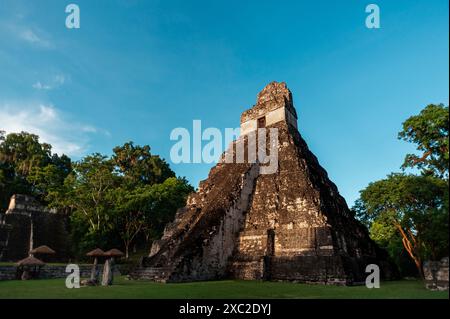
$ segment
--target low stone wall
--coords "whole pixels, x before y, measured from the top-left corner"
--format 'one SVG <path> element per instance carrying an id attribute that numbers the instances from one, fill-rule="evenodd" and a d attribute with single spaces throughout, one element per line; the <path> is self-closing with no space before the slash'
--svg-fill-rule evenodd
<path id="1" fill-rule="evenodd" d="M 230 264 L 230 277 L 235 279 L 248 280 L 255 280 L 255 279 L 259 280 L 264 279 L 264 258 L 257 258 L 253 260 L 233 260 Z"/>
<path id="2" fill-rule="evenodd" d="M 426 289 L 443 291 L 444 290 L 449 290 L 449 257 L 441 258 L 441 261 L 428 261 L 423 264 L 423 269 L 425 280 Z"/>
<path id="3" fill-rule="evenodd" d="M 0 281 L 3 280 L 11 280 L 16 279 L 17 269 L 17 267 L 13 266 L 0 266 Z"/>
<path id="4" fill-rule="evenodd" d="M 66 266 L 64 265 L 46 265 L 41 268 L 39 276 L 40 279 L 48 279 L 65 278 L 70 274 L 65 272 Z M 12 280 L 19 279 L 18 274 L 17 266 L 11 265 L 6 266 L 0 266 L 0 280 Z M 91 269 L 92 265 L 80 265 L 80 278 L 86 278 L 90 277 Z M 119 265 L 118 267 L 116 264 L 114 272 L 115 275 L 120 275 Z M 102 274 L 103 265 L 98 265 L 98 270 L 100 270 L 100 277 Z"/>
<path id="5" fill-rule="evenodd" d="M 11 226 L 4 223 L 4 215 L 0 213 L 0 260 L 2 260 L 8 246 L 9 235 L 12 228 Z"/>

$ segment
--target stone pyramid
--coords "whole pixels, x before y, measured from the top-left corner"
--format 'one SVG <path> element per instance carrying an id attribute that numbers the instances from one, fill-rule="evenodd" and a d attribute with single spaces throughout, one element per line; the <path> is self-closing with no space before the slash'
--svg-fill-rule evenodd
<path id="1" fill-rule="evenodd" d="M 382 277 L 387 278 L 394 276 L 395 270 L 388 261 L 387 256 L 369 237 L 367 229 L 353 217 L 345 201 L 301 136 L 297 128 L 297 114 L 293 104 L 292 95 L 285 83 L 271 82 L 259 93 L 256 105 L 241 115 L 241 136 L 229 147 L 228 154 L 235 152 L 239 143 L 249 144 L 249 136 L 260 128 L 277 129 L 278 135 L 276 142 L 277 158 L 277 170 L 270 174 L 261 174 L 261 162 L 228 163 L 224 154 L 218 164 L 211 169 L 207 179 L 201 182 L 197 192 L 189 196 L 185 207 L 178 210 L 174 222 L 167 226 L 161 239 L 153 243 L 149 257 L 143 258 L 141 264 L 129 275 L 133 278 L 153 280 L 163 282 L 175 282 L 220 279 L 224 278 L 278 280 L 286 280 L 332 284 L 355 284 L 364 282 L 366 276 L 365 269 L 368 264 L 377 264 L 380 268 Z"/>

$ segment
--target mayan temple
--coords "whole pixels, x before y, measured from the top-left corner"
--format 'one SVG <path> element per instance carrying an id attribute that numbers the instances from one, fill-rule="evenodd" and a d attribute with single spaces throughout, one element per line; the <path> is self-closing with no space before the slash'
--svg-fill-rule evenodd
<path id="1" fill-rule="evenodd" d="M 170 282 L 206 280 L 228 278 L 244 279 L 285 280 L 331 284 L 356 284 L 364 282 L 366 265 L 374 263 L 380 266 L 382 278 L 391 278 L 396 271 L 387 260 L 387 254 L 376 246 L 369 237 L 367 229 L 353 217 L 345 201 L 301 136 L 297 127 L 297 113 L 293 103 L 292 95 L 285 83 L 271 82 L 258 94 L 256 104 L 241 115 L 241 136 L 232 144 L 216 166 L 211 169 L 207 179 L 201 182 L 197 192 L 190 195 L 184 208 L 178 210 L 174 222 L 167 226 L 161 239 L 153 243 L 150 253 L 131 274 L 131 278 Z M 259 162 L 229 163 L 225 154 L 234 155 L 240 144 L 249 145 L 249 138 L 260 128 L 277 129 L 278 135 L 276 142 L 278 156 L 276 172 L 262 175 L 263 164 Z"/>

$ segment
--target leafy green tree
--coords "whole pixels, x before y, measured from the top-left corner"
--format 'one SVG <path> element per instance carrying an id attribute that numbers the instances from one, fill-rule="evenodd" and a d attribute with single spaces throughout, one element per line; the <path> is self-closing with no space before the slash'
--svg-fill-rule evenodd
<path id="1" fill-rule="evenodd" d="M 395 227 L 393 223 L 387 223 L 380 220 L 374 220 L 369 229 L 371 237 L 378 245 L 387 251 L 389 255 L 398 267 L 400 272 L 404 276 L 413 276 L 417 273 L 417 269 L 414 263 L 411 258 L 406 251 L 403 245 L 401 236 Z"/>
<path id="2" fill-rule="evenodd" d="M 145 215 L 147 212 L 148 201 L 151 200 L 146 196 L 141 187 L 134 189 L 130 189 L 119 187 L 113 191 L 113 195 L 115 206 L 114 212 L 115 212 L 115 226 L 124 245 L 125 251 L 125 256 L 128 260 L 130 246 L 138 235 L 140 234 L 144 226 L 145 220 Z"/>
<path id="3" fill-rule="evenodd" d="M 176 179 L 174 173 L 166 162 L 158 156 L 151 154 L 149 145 L 139 146 L 130 141 L 113 149 L 114 154 L 111 159 L 115 167 L 115 171 L 119 178 L 120 186 L 114 189 L 116 221 L 119 234 L 124 244 L 126 256 L 128 259 L 130 246 L 139 234 L 149 231 L 157 233 L 161 223 L 157 221 L 163 214 L 167 220 L 172 218 L 177 208 L 183 205 L 187 195 L 192 189 L 185 179 Z M 161 198 L 167 199 L 161 206 L 160 202 Z M 173 207 L 172 197 L 177 201 Z"/>
<path id="4" fill-rule="evenodd" d="M 156 234 L 161 232 L 162 224 L 172 219 L 177 209 L 184 205 L 187 194 L 193 190 L 185 179 L 177 179 L 167 163 L 158 156 L 151 154 L 149 145 L 141 146 L 129 142 L 114 148 L 113 155 L 109 157 L 99 154 L 92 154 L 73 164 L 73 172 L 67 176 L 62 187 L 55 189 L 51 188 L 53 167 L 38 172 L 36 180 L 41 181 L 43 185 L 36 183 L 40 187 L 49 187 L 48 196 L 51 206 L 70 210 L 73 239 L 76 243 L 76 249 L 79 253 L 95 246 L 110 246 L 120 241 L 122 242 L 128 259 L 130 247 L 138 237 L 147 237 L 148 233 Z"/>
<path id="5" fill-rule="evenodd" d="M 146 221 L 144 227 L 144 233 L 147 240 L 153 240 L 161 236 L 165 226 L 174 219 L 175 214 L 178 208 L 185 206 L 187 197 L 194 189 L 185 178 L 176 178 L 172 177 L 167 179 L 163 183 L 154 185 L 150 188 L 147 188 L 146 194 L 151 199 L 149 208 L 150 214 L 145 215 Z"/>
<path id="6" fill-rule="evenodd" d="M 56 188 L 62 184 L 64 179 L 71 171 L 71 159 L 64 155 L 51 154 L 51 145 L 39 142 L 39 136 L 25 132 L 17 133 L 11 133 L 5 136 L 4 132 L 0 130 L 0 209 L 6 208 L 10 197 L 16 193 L 20 193 L 35 196 L 38 200 L 45 201 L 47 195 L 50 188 Z M 52 185 L 47 187 L 47 182 Z"/>
<path id="7" fill-rule="evenodd" d="M 399 241 L 414 262 L 418 271 L 422 276 L 422 260 L 426 258 L 437 259 L 448 254 L 448 235 L 449 195 L 448 191 L 449 153 L 448 142 L 449 110 L 448 106 L 430 104 L 421 111 L 419 115 L 412 116 L 403 123 L 403 129 L 398 135 L 399 139 L 416 144 L 419 154 L 407 154 L 401 169 L 414 168 L 419 170 L 421 175 L 391 174 L 385 179 L 372 183 L 366 188 L 360 192 L 360 198 L 355 204 L 354 209 L 357 215 L 370 229 L 372 238 L 383 246 L 388 248 L 391 254 L 395 258 L 399 256 Z"/>
<path id="8" fill-rule="evenodd" d="M 112 220 L 110 213 L 113 208 L 113 202 L 111 192 L 116 186 L 118 182 L 117 177 L 113 173 L 113 165 L 110 159 L 103 155 L 96 153 L 82 159 L 73 165 L 73 172 L 68 175 L 60 192 L 52 193 L 52 201 L 51 206 L 60 208 L 67 207 L 71 210 L 74 218 L 81 219 L 85 221 L 88 226 L 88 233 L 100 235 L 112 228 Z"/>
<path id="9" fill-rule="evenodd" d="M 146 184 L 150 185 L 164 182 L 167 178 L 175 176 L 175 173 L 172 171 L 167 163 L 157 155 L 152 155 L 150 151 L 150 146 L 146 145 L 142 146 L 136 145 L 132 142 L 128 142 L 123 145 L 115 147 L 113 150 L 112 160 L 115 166 L 116 171 L 121 175 L 133 186 Z"/>
<path id="10" fill-rule="evenodd" d="M 402 168 L 415 167 L 421 170 L 423 174 L 427 175 L 431 174 L 441 178 L 448 178 L 449 162 L 449 110 L 448 106 L 430 104 L 421 111 L 419 115 L 412 116 L 403 123 L 403 129 L 398 136 L 399 138 L 417 145 L 417 149 L 420 153 L 419 155 L 413 154 L 407 154 Z"/>
<path id="11" fill-rule="evenodd" d="M 42 167 L 38 166 L 32 168 L 28 176 L 27 175 L 27 180 L 31 185 L 34 194 L 38 196 L 47 202 L 49 201 L 49 194 L 56 191 L 61 188 L 64 183 L 64 179 L 68 176 L 72 169 L 71 160 L 67 156 L 63 155 L 61 157 L 53 156 L 52 159 L 52 163 Z"/>
<path id="12" fill-rule="evenodd" d="M 448 236 L 448 217 L 447 224 L 433 225 L 436 227 L 430 228 L 430 223 L 434 223 L 438 220 L 445 223 L 445 216 L 448 216 L 448 209 L 445 198 L 448 197 L 447 182 L 433 176 L 420 176 L 400 174 L 391 174 L 385 179 L 371 183 L 365 189 L 360 192 L 360 198 L 357 202 L 355 209 L 358 217 L 367 224 L 376 230 L 376 235 L 386 238 L 393 238 L 394 229 L 401 238 L 404 247 L 415 264 L 419 273 L 422 274 L 422 260 L 427 257 L 438 254 L 438 250 L 448 250 L 448 241 L 446 247 L 443 238 Z"/>
<path id="13" fill-rule="evenodd" d="M 113 149 L 113 155 L 109 157 L 96 153 L 88 156 L 73 164 L 68 156 L 51 154 L 51 145 L 39 142 L 39 136 L 24 132 L 7 134 L 0 130 L 0 202 L 3 210 L 7 206 L 10 196 L 15 193 L 29 194 L 41 201 L 70 215 L 73 242 L 76 252 L 81 253 L 95 246 L 114 246 L 122 240 L 128 257 L 130 245 L 140 236 L 147 239 L 160 235 L 165 224 L 172 219 L 177 209 L 184 205 L 187 196 L 193 189 L 184 178 L 177 178 L 166 162 L 158 156 L 151 154 L 149 145 L 141 146 L 128 142 Z"/>

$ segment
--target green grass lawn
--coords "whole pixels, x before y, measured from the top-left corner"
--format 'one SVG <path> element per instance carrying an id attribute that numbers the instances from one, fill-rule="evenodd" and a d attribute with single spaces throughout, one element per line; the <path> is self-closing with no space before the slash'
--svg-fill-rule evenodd
<path id="1" fill-rule="evenodd" d="M 61 279 L 22 281 L 0 281 L 0 298 L 136 298 L 263 298 L 449 298 L 448 292 L 434 292 L 426 290 L 420 281 L 406 281 L 382 282 L 380 289 L 369 289 L 364 286 L 345 287 L 337 286 L 312 285 L 283 282 L 237 281 L 232 280 L 188 283 L 164 284 L 142 281 L 128 281 L 123 276 L 115 279 L 115 285 L 108 287 L 83 287 L 79 289 L 66 289 L 65 280 Z"/>

